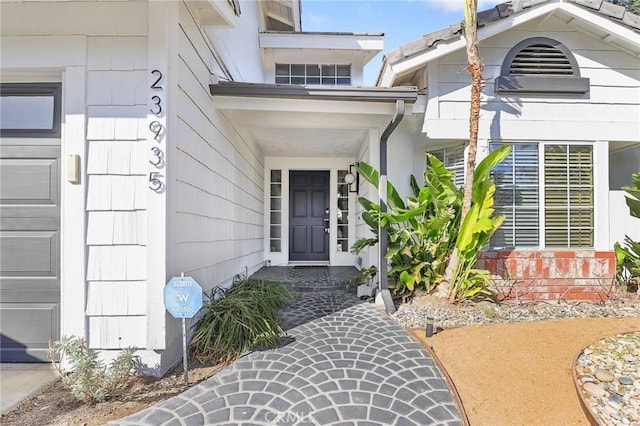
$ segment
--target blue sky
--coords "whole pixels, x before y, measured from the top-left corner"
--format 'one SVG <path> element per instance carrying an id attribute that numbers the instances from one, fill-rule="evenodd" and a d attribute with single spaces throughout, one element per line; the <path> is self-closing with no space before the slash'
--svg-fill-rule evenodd
<path id="1" fill-rule="evenodd" d="M 314 31 L 372 33 L 385 32 L 384 52 L 391 50 L 406 42 L 416 39 L 427 33 L 443 28 L 453 23 L 463 20 L 462 0 L 302 0 L 302 31 Z M 382 54 L 378 54 L 365 68 L 364 83 L 368 86 L 373 86 L 381 63 Z M 480 0 L 478 10 L 484 10 L 501 2 L 493 0 Z"/>

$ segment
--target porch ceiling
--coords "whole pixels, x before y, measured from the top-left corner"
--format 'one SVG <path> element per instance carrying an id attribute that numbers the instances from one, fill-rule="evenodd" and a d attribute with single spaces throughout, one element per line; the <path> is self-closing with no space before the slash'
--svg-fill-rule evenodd
<path id="1" fill-rule="evenodd" d="M 396 112 L 395 101 L 401 100 L 410 104 L 409 112 L 417 99 L 417 89 L 413 87 L 391 88 L 374 88 L 343 86 L 306 86 L 232 82 L 220 82 L 209 86 L 215 102 L 216 110 L 223 114 L 241 135 L 259 144 L 265 156 L 296 157 L 356 157 L 363 143 L 368 143 L 371 132 L 381 132 Z"/>
<path id="2" fill-rule="evenodd" d="M 317 128 L 251 128 L 246 130 L 262 149 L 265 156 L 284 157 L 355 157 L 364 141 L 368 139 L 369 130 L 365 129 L 339 129 Z"/>

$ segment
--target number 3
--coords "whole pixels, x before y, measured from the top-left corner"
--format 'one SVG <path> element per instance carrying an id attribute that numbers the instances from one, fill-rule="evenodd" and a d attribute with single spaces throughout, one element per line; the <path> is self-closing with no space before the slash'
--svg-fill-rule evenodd
<path id="1" fill-rule="evenodd" d="M 161 103 L 161 99 L 159 96 L 155 95 L 150 98 L 154 101 L 153 105 L 157 107 L 157 111 L 154 111 L 154 109 L 152 107 L 149 111 L 156 115 L 160 115 L 162 111 Z"/>

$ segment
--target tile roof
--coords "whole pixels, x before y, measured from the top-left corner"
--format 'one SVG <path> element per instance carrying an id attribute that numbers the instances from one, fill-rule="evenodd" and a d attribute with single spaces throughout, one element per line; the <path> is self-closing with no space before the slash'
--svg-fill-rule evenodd
<path id="1" fill-rule="evenodd" d="M 383 63 L 393 64 L 419 53 L 427 50 L 435 46 L 440 42 L 452 40 L 462 35 L 463 29 L 463 22 L 458 22 L 440 30 L 424 35 L 420 38 L 401 45 L 395 49 L 384 54 Z M 624 7 L 601 0 L 565 0 L 584 7 L 591 11 L 605 16 L 620 24 L 628 27 L 635 31 L 640 33 L 640 16 L 626 11 Z M 534 6 L 548 2 L 550 0 L 514 0 L 496 5 L 494 8 L 478 12 L 478 26 L 481 27 L 485 25 L 516 14 Z"/>

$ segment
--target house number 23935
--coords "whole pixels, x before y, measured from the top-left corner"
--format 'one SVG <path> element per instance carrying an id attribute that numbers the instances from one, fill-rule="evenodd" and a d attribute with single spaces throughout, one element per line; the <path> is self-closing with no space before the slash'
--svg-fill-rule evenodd
<path id="1" fill-rule="evenodd" d="M 163 124 L 158 120 L 152 120 L 149 125 L 149 130 L 152 134 L 153 141 L 158 144 L 151 147 L 152 159 L 148 161 L 156 170 L 151 171 L 148 178 L 149 188 L 155 192 L 160 193 L 164 191 L 165 185 L 163 180 L 164 176 L 157 170 L 161 169 L 165 166 L 164 157 L 164 152 L 162 148 L 162 142 L 165 131 Z M 158 118 L 163 114 L 163 100 L 162 96 L 163 88 L 161 82 L 163 78 L 163 73 L 159 70 L 155 69 L 150 72 L 154 78 L 150 86 L 151 91 L 150 102 L 150 106 L 149 111 Z"/>

